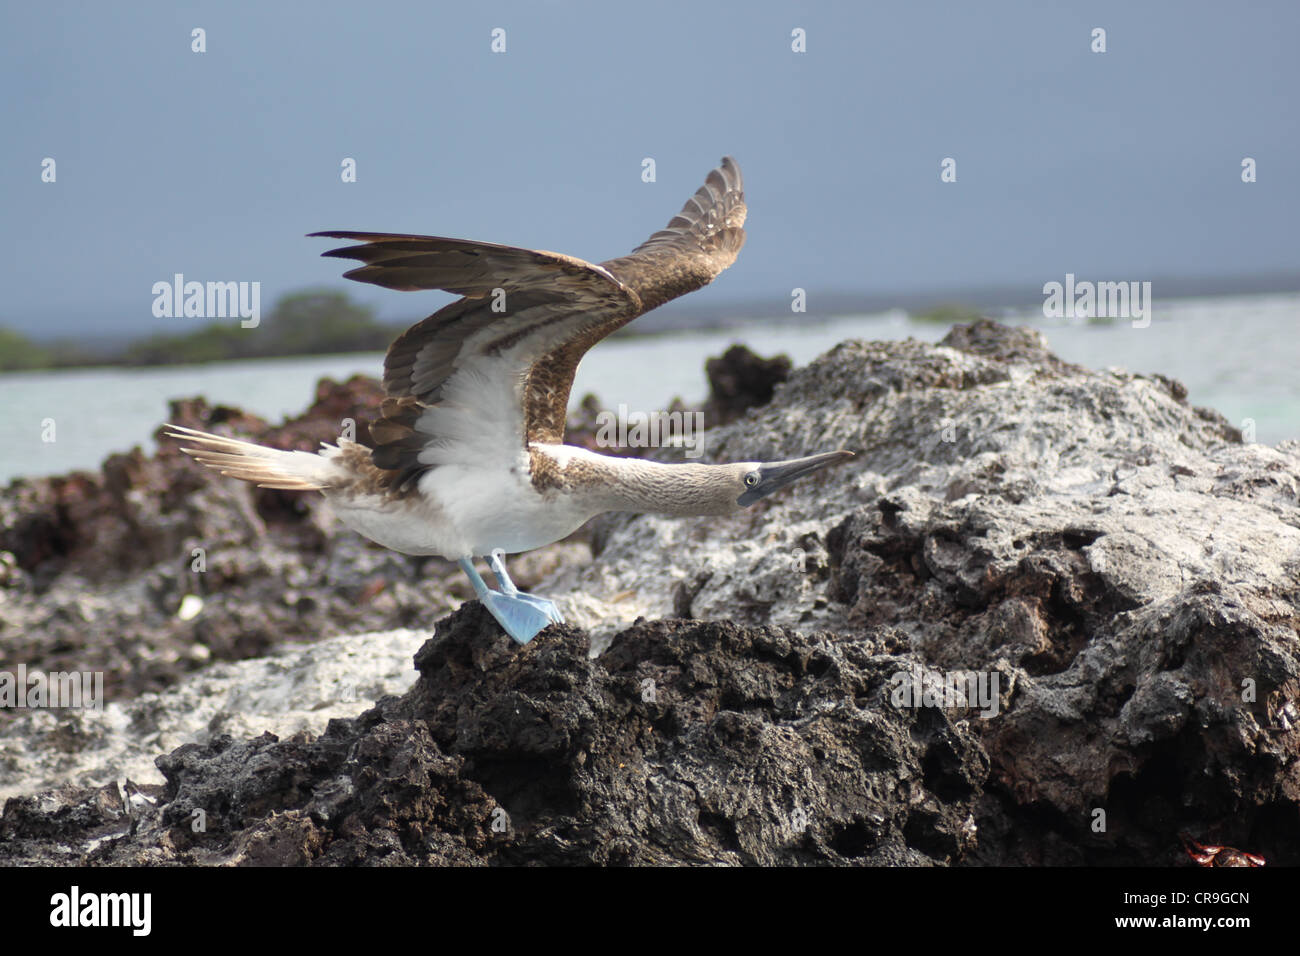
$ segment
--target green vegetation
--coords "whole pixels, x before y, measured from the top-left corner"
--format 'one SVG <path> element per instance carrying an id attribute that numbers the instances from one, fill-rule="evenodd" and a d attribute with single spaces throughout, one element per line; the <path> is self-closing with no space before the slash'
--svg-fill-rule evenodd
<path id="1" fill-rule="evenodd" d="M 115 354 L 92 356 L 70 343 L 39 344 L 14 331 L 0 328 L 0 371 L 82 366 L 89 364 L 143 366 L 198 363 L 249 358 L 384 350 L 405 326 L 393 327 L 376 322 L 372 309 L 353 302 L 345 292 L 317 289 L 288 294 L 282 298 L 256 328 L 243 328 L 237 318 L 214 322 L 185 334 L 155 335 L 131 344 Z"/>
<path id="2" fill-rule="evenodd" d="M 8 329 L 0 328 L 0 371 L 11 371 L 50 367 L 52 357 L 49 349 L 39 345 L 17 332 Z"/>
<path id="3" fill-rule="evenodd" d="M 0 326 L 0 372 L 22 371 L 60 367 L 75 367 L 96 364 L 98 359 L 73 343 L 61 340 L 46 344 L 37 343 L 18 332 Z"/>
<path id="4" fill-rule="evenodd" d="M 243 329 L 238 320 L 213 323 L 188 334 L 154 336 L 129 347 L 123 355 L 124 364 L 139 365 L 183 364 L 247 358 L 331 353 L 385 349 L 394 335 L 391 329 L 375 321 L 372 309 L 353 303 L 345 292 L 326 290 L 309 290 L 284 296 L 256 328 Z"/>

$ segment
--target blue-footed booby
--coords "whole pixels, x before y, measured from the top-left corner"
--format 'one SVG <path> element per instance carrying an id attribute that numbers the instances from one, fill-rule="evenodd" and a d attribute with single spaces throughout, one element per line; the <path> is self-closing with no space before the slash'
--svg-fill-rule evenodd
<path id="1" fill-rule="evenodd" d="M 188 444 L 183 450 L 208 467 L 263 487 L 321 491 L 343 523 L 386 548 L 412 555 L 436 555 L 460 563 L 477 596 L 512 638 L 523 645 L 561 615 L 552 601 L 517 590 L 507 572 L 503 557 L 561 540 L 600 512 L 620 511 L 702 516 L 735 513 L 799 478 L 853 456 L 845 450 L 774 462 L 672 464 L 603 455 L 563 443 L 569 395 L 578 361 L 592 346 L 639 315 L 709 283 L 734 261 L 745 239 L 746 210 L 740 167 L 727 156 L 675 218 L 629 254 L 597 264 L 556 253 L 450 238 L 347 231 L 311 235 L 358 242 L 323 254 L 362 262 L 344 276 L 395 290 L 445 290 L 463 297 L 403 332 L 386 353 L 383 382 L 387 395 L 371 431 L 373 449 L 343 438 L 316 453 L 278 450 L 174 425 L 167 434 Z M 485 557 L 500 589 L 489 588 L 474 566 L 475 557 Z"/>

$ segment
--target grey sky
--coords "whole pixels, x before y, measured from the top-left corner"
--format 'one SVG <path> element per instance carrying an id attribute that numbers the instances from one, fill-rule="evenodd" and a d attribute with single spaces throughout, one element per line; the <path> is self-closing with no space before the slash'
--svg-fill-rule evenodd
<path id="1" fill-rule="evenodd" d="M 422 315 L 440 302 L 341 282 L 339 262 L 317 258 L 329 242 L 302 238 L 316 229 L 368 229 L 458 236 L 552 249 L 596 260 L 624 253 L 666 222 L 724 153 L 735 154 L 746 173 L 749 241 L 738 262 L 706 294 L 718 302 L 787 299 L 796 285 L 816 296 L 1023 284 L 1030 292 L 1070 271 L 1084 278 L 1227 277 L 1297 269 L 1300 129 L 1295 117 L 1300 3 L 1172 3 L 570 3 L 533 1 L 515 4 L 381 3 L 7 4 L 0 33 L 0 74 L 6 94 L 0 172 L 2 323 L 43 332 L 175 329 L 182 320 L 152 318 L 150 286 L 181 271 L 191 280 L 260 280 L 265 312 L 279 293 L 315 283 L 342 286 L 391 317 Z M 1108 53 L 1089 52 L 1091 28 L 1106 28 Z M 1242 157 L 1257 159 L 1259 182 L 1241 183 Z M 941 184 L 939 162 L 955 157 L 959 181 Z M 491 28 L 507 30 L 507 53 L 490 53 Z M 340 182 L 342 158 L 357 159 L 358 183 Z M 191 28 L 206 29 L 207 53 L 190 52 Z M 807 29 L 807 53 L 791 52 L 791 28 Z M 41 159 L 57 160 L 57 183 L 41 183 Z M 641 182 L 641 159 L 657 160 L 657 183 Z"/>

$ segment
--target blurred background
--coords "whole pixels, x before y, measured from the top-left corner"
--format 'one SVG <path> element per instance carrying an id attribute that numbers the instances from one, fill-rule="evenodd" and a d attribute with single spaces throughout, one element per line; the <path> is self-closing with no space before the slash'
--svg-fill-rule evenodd
<path id="1" fill-rule="evenodd" d="M 273 419 L 305 408 L 321 375 L 377 374 L 394 332 L 452 300 L 441 293 L 398 293 L 348 282 L 312 230 L 347 229 L 435 234 L 556 250 L 596 261 L 623 254 L 666 223 L 725 153 L 736 156 L 745 173 L 749 239 L 736 264 L 709 287 L 646 317 L 587 357 L 573 395 L 646 410 L 705 398 L 704 359 L 736 341 L 804 363 L 843 338 L 937 338 L 977 313 L 1041 328 L 1060 356 L 1093 367 L 1120 366 L 1182 379 L 1193 403 L 1212 406 L 1265 442 L 1300 437 L 1300 241 L 1300 124 L 1294 122 L 1300 6 L 1286 2 L 1006 3 L 657 3 L 650 6 L 529 0 L 525 3 L 173 3 L 8 5 L 1 16 L 0 73 L 6 92 L 0 166 L 2 297 L 0 301 L 0 480 L 95 467 L 106 454 L 150 441 L 172 398 L 199 394 Z M 260 283 L 260 325 L 246 330 L 238 319 L 156 314 L 154 285 L 180 274 L 188 281 Z M 1150 324 L 1112 316 L 1045 317 L 1044 284 L 1077 281 L 1151 283 Z M 58 441 L 41 440 L 45 421 L 58 422 Z"/>

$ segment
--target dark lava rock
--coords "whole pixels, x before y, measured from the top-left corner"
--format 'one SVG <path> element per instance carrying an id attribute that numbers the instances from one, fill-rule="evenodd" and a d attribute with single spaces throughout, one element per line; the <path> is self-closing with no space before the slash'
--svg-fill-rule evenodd
<path id="1" fill-rule="evenodd" d="M 355 720 L 335 721 L 317 739 L 229 739 L 182 747 L 157 761 L 168 782 L 127 813 L 114 791 L 85 789 L 10 800 L 0 821 L 0 863 L 172 864 L 176 863 L 286 865 L 785 863 L 934 864 L 957 860 L 973 843 L 972 814 L 989 767 L 975 736 L 941 709 L 896 710 L 887 704 L 889 677 L 908 663 L 869 642 L 712 622 L 639 622 L 602 659 L 589 660 L 586 636 L 572 627 L 554 626 L 522 650 L 505 639 L 476 601 L 444 620 L 415 658 L 421 676 L 408 695 L 387 698 Z"/>
<path id="2" fill-rule="evenodd" d="M 709 434 L 705 453 L 713 460 L 763 460 L 847 448 L 858 456 L 734 517 L 690 523 L 662 517 L 613 515 L 600 520 L 592 565 L 561 572 L 547 593 L 574 596 L 564 612 L 604 644 L 634 618 L 684 617 L 856 637 L 893 633 L 909 659 L 944 673 L 998 674 L 1005 699 L 997 716 L 970 724 L 992 764 L 975 818 L 979 844 L 964 863 L 1187 864 L 1178 832 L 1263 855 L 1272 863 L 1300 860 L 1300 443 L 1244 444 L 1240 432 L 1215 412 L 1190 406 L 1183 386 L 1161 376 L 1083 369 L 1052 356 L 1039 332 L 984 321 L 954 328 L 941 343 L 847 341 L 788 377 L 770 403 Z"/>
<path id="3" fill-rule="evenodd" d="M 707 359 L 706 372 L 710 387 L 710 395 L 704 410 L 706 423 L 709 427 L 727 424 L 739 418 L 751 408 L 762 407 L 771 401 L 777 385 L 788 379 L 792 367 L 790 359 L 782 354 L 766 360 L 742 345 L 733 345 L 720 357 Z"/>

